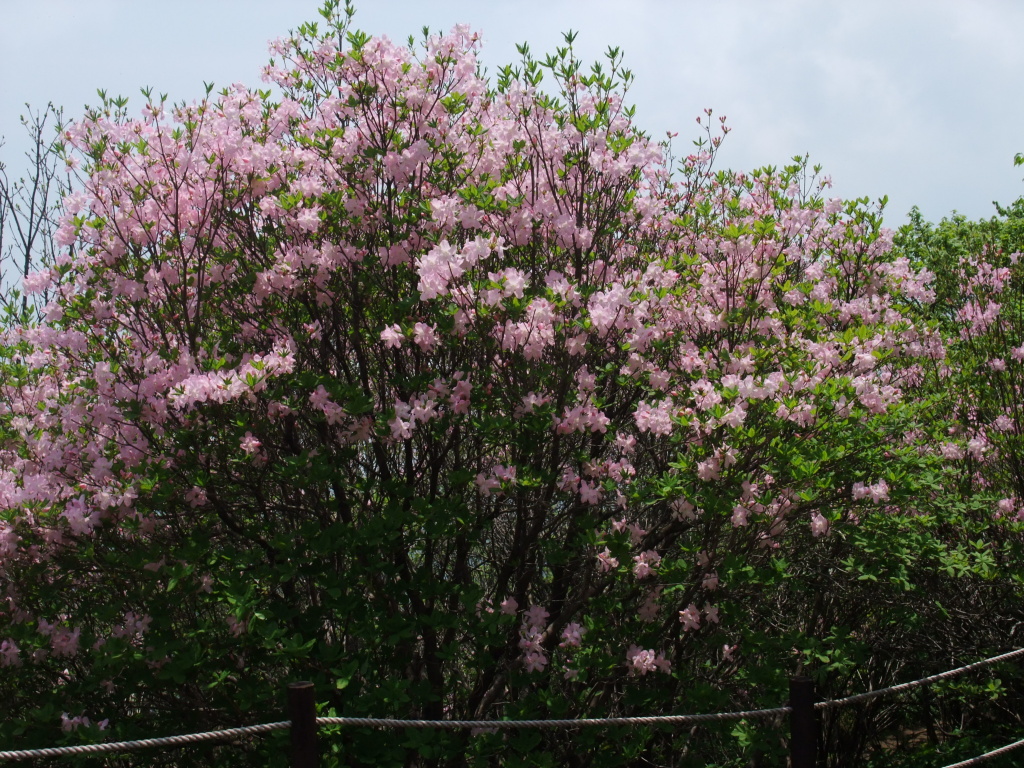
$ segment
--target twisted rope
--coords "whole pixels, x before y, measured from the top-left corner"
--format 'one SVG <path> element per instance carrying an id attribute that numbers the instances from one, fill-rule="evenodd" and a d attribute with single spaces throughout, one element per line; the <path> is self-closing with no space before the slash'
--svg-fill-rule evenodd
<path id="1" fill-rule="evenodd" d="M 328 717 L 315 718 L 317 725 L 349 725 L 373 727 L 454 729 L 471 728 L 489 729 L 578 727 L 596 725 L 676 724 L 768 717 L 789 713 L 789 706 L 771 709 L 734 712 L 669 716 L 651 716 L 586 719 L 500 721 L 476 720 L 459 721 L 403 720 L 372 718 Z M 78 754 L 93 754 L 124 751 L 159 746 L 180 746 L 192 743 L 230 739 L 240 736 L 258 734 L 290 728 L 290 720 L 271 723 L 186 735 L 154 738 L 122 742 L 0 752 L 0 760 L 10 760 Z"/>
<path id="2" fill-rule="evenodd" d="M 964 768 L 979 764 L 987 759 L 1007 753 L 1019 747 L 1024 746 L 1024 739 L 967 760 L 945 766 L 944 768 Z"/>
<path id="3" fill-rule="evenodd" d="M 403 720 L 372 718 L 334 717 L 317 717 L 317 725 L 346 725 L 391 728 L 429 728 L 450 729 L 477 728 L 491 730 L 504 730 L 516 728 L 570 728 L 603 725 L 682 724 L 770 717 L 790 713 L 791 707 L 780 707 L 771 709 L 718 713 L 654 716 L 566 719 L 492 721 L 488 720 Z"/>
<path id="4" fill-rule="evenodd" d="M 449 729 L 477 728 L 487 730 L 503 730 L 517 728 L 572 728 L 596 725 L 691 724 L 704 722 L 767 718 L 791 713 L 791 706 L 724 713 L 628 717 L 504 721 L 474 720 L 401 720 L 376 718 L 316 717 L 316 725 L 343 725 L 390 728 L 424 728 Z M 291 728 L 291 720 L 192 734 L 99 744 L 23 750 L 0 751 L 0 761 L 79 754 L 96 754 L 162 746 L 181 746 L 193 743 L 234 739 L 241 736 L 262 734 Z M 1024 654 L 1023 648 L 921 679 L 840 699 L 815 703 L 815 709 L 829 709 L 905 691 Z M 1024 745 L 1023 740 L 945 768 L 966 768 Z"/>
<path id="5" fill-rule="evenodd" d="M 924 685 L 948 678 L 1004 660 L 1016 657 L 1024 654 L 1024 648 L 1022 648 L 961 667 L 956 669 L 950 670 L 917 680 L 846 697 L 841 699 L 818 702 L 814 705 L 816 709 L 830 709 L 895 693 L 900 693 Z"/>
<path id="6" fill-rule="evenodd" d="M 226 729 L 201 733 L 99 744 L 9 751 L 0 751 L 0 760 L 12 760 L 42 757 L 53 757 L 65 755 L 119 752 L 150 747 L 165 746 L 181 746 L 192 743 L 205 742 L 232 739 L 240 736 L 262 734 L 290 728 L 291 720 L 272 723 Z"/>

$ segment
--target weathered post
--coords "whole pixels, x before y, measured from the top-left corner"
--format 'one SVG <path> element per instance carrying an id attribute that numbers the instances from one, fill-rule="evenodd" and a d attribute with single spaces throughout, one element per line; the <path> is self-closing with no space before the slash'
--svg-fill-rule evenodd
<path id="1" fill-rule="evenodd" d="M 291 768 L 318 768 L 316 712 L 314 684 L 310 682 L 296 682 L 288 685 L 288 712 L 291 723 Z"/>
<path id="2" fill-rule="evenodd" d="M 790 768 L 816 768 L 817 760 L 817 742 L 818 732 L 814 708 L 815 698 L 814 685 L 811 678 L 804 676 L 798 676 L 790 678 L 790 699 L 789 704 L 791 708 L 790 719 L 791 732 L 790 737 Z"/>

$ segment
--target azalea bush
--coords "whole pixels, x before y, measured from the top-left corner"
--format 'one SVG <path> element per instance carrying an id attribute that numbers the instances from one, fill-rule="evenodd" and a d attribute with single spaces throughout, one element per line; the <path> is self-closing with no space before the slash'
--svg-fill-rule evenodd
<path id="1" fill-rule="evenodd" d="M 1024 242 L 1024 198 L 1007 207 L 997 206 L 998 216 L 973 223 L 958 215 L 932 226 L 915 211 L 899 235 L 899 249 L 936 275 L 934 283 L 941 299 L 929 310 L 933 320 L 945 327 L 950 347 L 950 364 L 936 370 L 940 386 L 948 393 L 945 403 L 954 422 L 942 451 L 947 460 L 960 463 L 961 488 L 966 494 L 976 490 L 999 496 L 997 515 L 1019 520 L 1024 518 L 1024 468 L 1021 464 L 1022 451 L 1020 406 L 1024 371 L 1024 268 L 1020 263 Z"/>
<path id="2" fill-rule="evenodd" d="M 748 173 L 717 172 L 712 165 L 727 125 L 706 112 L 692 153 L 679 158 L 638 130 L 623 99 L 629 79 L 617 51 L 587 71 L 567 45 L 540 62 L 529 53 L 489 82 L 478 67 L 479 37 L 463 27 L 402 46 L 351 29 L 351 9 L 327 2 L 323 20 L 273 43 L 265 91 L 237 87 L 176 108 L 149 97 L 138 119 L 112 100 L 66 128 L 62 140 L 82 183 L 65 201 L 54 262 L 24 278 L 26 292 L 48 292 L 40 323 L 11 323 L 4 335 L 0 422 L 0 689 L 10 705 L 2 743 L 31 746 L 176 733 L 279 719 L 287 681 L 313 679 L 323 715 L 485 719 L 641 715 L 780 706 L 790 673 L 815 669 L 827 693 L 853 692 L 930 658 L 917 576 L 935 574 L 958 550 L 940 492 L 948 465 L 933 445 L 946 424 L 930 416 L 928 376 L 948 355 L 941 325 L 929 315 L 931 273 L 895 254 L 878 210 L 828 197 L 828 184 L 802 162 Z M 347 765 L 704 765 L 783 753 L 777 724 L 561 734 L 329 731 L 325 750 Z M 149 764 L 284 764 L 282 737 L 145 756 Z M 984 578 L 974 562 L 956 583 Z M 879 658 L 870 649 L 901 634 Z"/>

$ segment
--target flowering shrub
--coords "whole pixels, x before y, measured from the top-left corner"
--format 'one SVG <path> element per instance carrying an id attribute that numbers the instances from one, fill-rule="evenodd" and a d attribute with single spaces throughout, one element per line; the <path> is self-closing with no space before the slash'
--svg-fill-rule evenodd
<path id="1" fill-rule="evenodd" d="M 949 338 L 949 363 L 935 370 L 935 388 L 948 393 L 943 402 L 952 421 L 939 449 L 944 460 L 958 465 L 961 491 L 979 491 L 1000 498 L 988 512 L 1014 520 L 1024 519 L 1024 509 L 1017 500 L 1024 497 L 1024 472 L 1019 459 L 1022 453 L 1020 407 L 1024 370 L 1024 319 L 1021 315 L 1024 275 L 1020 261 L 1024 243 L 1024 203 L 1018 201 L 1008 208 L 998 207 L 1000 217 L 972 223 L 959 216 L 934 226 L 924 222 L 916 211 L 900 234 L 900 250 L 934 273 L 940 300 L 930 312 L 934 321 L 943 325 Z"/>
<path id="2" fill-rule="evenodd" d="M 927 275 L 890 253 L 891 237 L 872 210 L 831 198 L 803 164 L 742 174 L 711 170 L 726 124 L 703 116 L 704 136 L 681 162 L 636 129 L 623 102 L 624 73 L 617 57 L 587 74 L 568 46 L 542 63 L 529 57 L 489 82 L 479 74 L 477 37 L 463 26 L 409 48 L 348 29 L 350 10 L 326 4 L 324 31 L 311 24 L 273 46 L 265 77 L 283 96 L 234 85 L 215 98 L 173 108 L 151 99 L 136 120 L 110 103 L 67 128 L 64 140 L 83 166 L 82 188 L 66 200 L 55 265 L 26 279 L 26 290 L 48 290 L 43 323 L 12 325 L 4 335 L 0 463 L 1 684 L 21 721 L 18 738 L 52 742 L 73 711 L 77 739 L 99 720 L 119 739 L 276 717 L 285 680 L 313 678 L 326 711 L 349 715 L 478 718 L 617 715 L 778 704 L 793 662 L 791 649 L 831 630 L 781 621 L 765 589 L 793 589 L 792 607 L 848 556 L 852 571 L 880 529 L 903 516 L 938 461 L 906 439 L 907 398 L 947 353 L 943 336 L 916 313 L 933 299 Z M 688 736 L 647 732 L 626 748 L 583 735 L 571 749 L 536 733 L 427 734 L 394 741 L 351 729 L 334 737 L 350 764 L 384 765 L 504 756 L 505 764 L 617 764 L 678 749 Z M 722 745 L 717 730 L 700 761 Z"/>

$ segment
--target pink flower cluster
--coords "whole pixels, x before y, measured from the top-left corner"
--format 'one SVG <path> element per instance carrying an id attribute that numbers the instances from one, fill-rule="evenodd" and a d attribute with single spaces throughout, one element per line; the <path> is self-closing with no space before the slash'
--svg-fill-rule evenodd
<path id="1" fill-rule="evenodd" d="M 82 715 L 71 717 L 70 718 L 66 712 L 61 715 L 61 729 L 66 732 L 70 732 L 76 730 L 80 727 L 91 727 L 92 725 L 90 718 Z M 100 730 L 107 730 L 110 721 L 106 718 L 96 723 L 96 727 Z"/>
<path id="2" fill-rule="evenodd" d="M 510 487 L 516 485 L 516 467 L 512 466 L 507 467 L 498 463 L 486 473 L 482 472 L 477 474 L 475 482 L 481 493 L 485 496 L 489 496 L 495 491 L 499 491 L 504 485 Z"/>
<path id="3" fill-rule="evenodd" d="M 856 500 L 867 498 L 877 504 L 887 500 L 889 496 L 889 487 L 883 478 L 875 483 L 866 485 L 862 482 L 857 482 L 852 485 L 852 497 Z"/>
<path id="4" fill-rule="evenodd" d="M 519 646 L 523 651 L 522 661 L 527 672 L 542 672 L 549 662 L 547 655 L 543 646 L 549 615 L 548 611 L 537 605 L 533 605 L 524 614 L 523 621 L 519 631 L 520 637 Z"/>
<path id="5" fill-rule="evenodd" d="M 666 674 L 671 674 L 671 663 L 664 654 L 650 649 L 645 650 L 634 644 L 629 646 L 626 652 L 626 664 L 631 674 L 645 675 L 649 672 L 657 671 Z"/>

